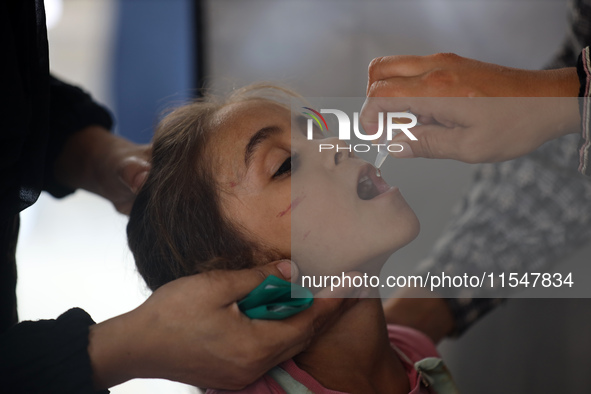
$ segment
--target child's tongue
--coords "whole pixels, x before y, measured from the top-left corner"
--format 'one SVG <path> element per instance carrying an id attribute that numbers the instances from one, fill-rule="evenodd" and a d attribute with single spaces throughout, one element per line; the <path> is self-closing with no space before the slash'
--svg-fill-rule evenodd
<path id="1" fill-rule="evenodd" d="M 390 189 L 390 187 L 383 179 L 379 173 L 379 169 L 375 172 L 371 171 L 367 174 L 361 177 L 358 184 L 357 191 L 359 198 L 363 200 L 370 200 L 383 193 Z"/>

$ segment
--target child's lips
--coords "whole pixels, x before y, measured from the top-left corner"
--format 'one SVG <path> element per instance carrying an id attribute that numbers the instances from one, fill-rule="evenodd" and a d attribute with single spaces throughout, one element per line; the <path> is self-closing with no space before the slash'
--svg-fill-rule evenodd
<path id="1" fill-rule="evenodd" d="M 368 163 L 361 167 L 358 175 L 356 189 L 357 187 L 357 193 L 360 199 L 365 200 L 370 200 L 384 193 L 393 187 L 389 186 L 382 177 L 378 175 L 378 171 L 374 166 Z"/>

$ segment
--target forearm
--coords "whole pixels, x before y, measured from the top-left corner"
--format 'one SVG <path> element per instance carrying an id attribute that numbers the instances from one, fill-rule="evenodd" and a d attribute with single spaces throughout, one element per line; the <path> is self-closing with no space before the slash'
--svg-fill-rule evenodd
<path id="1" fill-rule="evenodd" d="M 563 68 L 549 70 L 532 71 L 540 76 L 538 81 L 532 81 L 537 85 L 535 89 L 536 89 L 534 97 L 578 97 L 579 90 L 580 86 L 576 68 L 574 67 L 569 67 Z"/>
<path id="2" fill-rule="evenodd" d="M 549 115 L 548 121 L 544 121 L 535 127 L 541 131 L 548 130 L 548 141 L 568 134 L 580 131 L 581 119 L 579 112 L 579 103 L 577 98 L 579 94 L 580 87 L 579 78 L 575 67 L 557 69 L 535 71 L 535 73 L 539 73 L 543 77 L 536 83 L 539 85 L 536 91 L 536 97 L 542 97 L 539 113 L 544 111 L 543 103 L 547 102 L 550 106 L 547 110 Z M 561 99 L 554 100 L 546 99 L 550 97 L 556 97 Z M 542 120 L 544 116 L 539 116 Z"/>

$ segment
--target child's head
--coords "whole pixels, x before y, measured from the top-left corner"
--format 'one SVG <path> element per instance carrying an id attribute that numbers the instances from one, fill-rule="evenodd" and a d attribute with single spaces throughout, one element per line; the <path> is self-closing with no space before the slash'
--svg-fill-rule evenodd
<path id="1" fill-rule="evenodd" d="M 375 175 L 375 168 L 346 151 L 318 151 L 319 141 L 306 139 L 306 118 L 292 117 L 288 107 L 267 96 L 270 89 L 289 97 L 296 95 L 284 89 L 260 85 L 240 89 L 223 102 L 201 101 L 177 109 L 164 118 L 157 129 L 153 143 L 152 169 L 134 204 L 128 227 L 129 244 L 141 274 L 152 290 L 176 278 L 213 269 L 240 269 L 262 264 L 281 258 L 292 258 L 304 274 L 321 275 L 363 268 L 370 270 L 379 269 L 390 254 L 413 239 L 419 230 L 416 217 L 396 188 L 389 188 Z M 327 143 L 345 145 L 332 137 Z"/>

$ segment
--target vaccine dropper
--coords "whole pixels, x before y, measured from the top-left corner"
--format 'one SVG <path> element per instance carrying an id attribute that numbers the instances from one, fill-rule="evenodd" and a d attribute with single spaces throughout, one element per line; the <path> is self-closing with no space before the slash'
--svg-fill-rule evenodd
<path id="1" fill-rule="evenodd" d="M 383 149 L 384 150 L 380 150 L 380 148 L 378 145 L 378 151 L 374 165 L 378 170 L 379 170 L 382 165 L 387 157 L 388 155 L 387 145 L 388 141 L 386 133 L 384 133 L 384 137 L 382 138 L 380 142 L 385 142 Z M 393 122 L 399 124 L 403 124 L 403 122 L 398 121 L 394 119 L 392 119 Z M 411 111 L 407 111 L 405 112 L 409 112 Z"/>
<path id="2" fill-rule="evenodd" d="M 378 169 L 381 167 L 388 155 L 388 152 L 386 146 L 383 146 L 384 149 L 378 151 L 374 166 Z"/>

